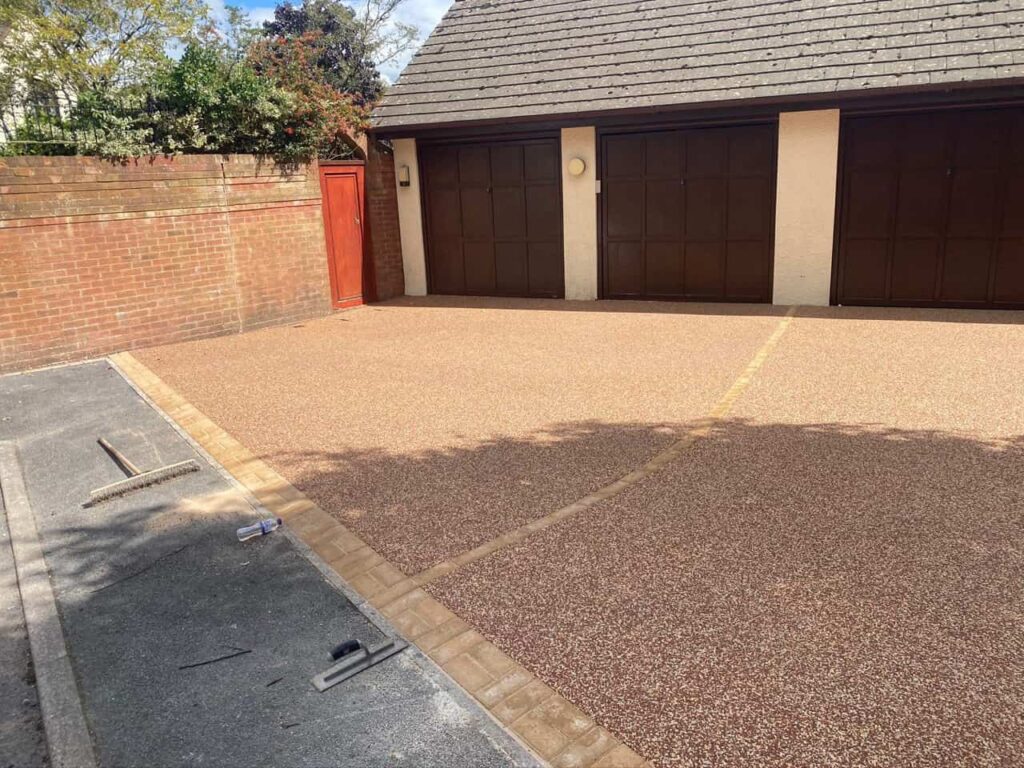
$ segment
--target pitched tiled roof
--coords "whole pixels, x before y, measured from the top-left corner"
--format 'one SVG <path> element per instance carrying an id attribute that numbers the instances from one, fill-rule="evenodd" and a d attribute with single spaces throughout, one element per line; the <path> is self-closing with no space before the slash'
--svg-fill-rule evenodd
<path id="1" fill-rule="evenodd" d="M 456 0 L 376 111 L 374 125 L 387 128 L 564 115 L 618 109 L 692 104 L 752 98 L 798 96 L 881 88 L 1024 79 L 1024 0 L 506 0 Z"/>

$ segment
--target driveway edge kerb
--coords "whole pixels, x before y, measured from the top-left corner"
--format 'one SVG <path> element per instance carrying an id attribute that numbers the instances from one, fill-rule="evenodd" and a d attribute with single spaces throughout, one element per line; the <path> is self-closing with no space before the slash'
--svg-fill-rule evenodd
<path id="1" fill-rule="evenodd" d="M 51 766 L 58 768 L 94 768 L 97 763 L 79 692 L 69 658 L 53 588 L 25 486 L 15 445 L 10 442 L 0 442 L 0 488 L 3 506 L 7 519 L 17 578 L 33 662 L 36 684 Z"/>
<path id="2" fill-rule="evenodd" d="M 319 557 L 359 596 L 353 601 L 378 612 L 454 680 L 492 716 L 554 768 L 641 768 L 650 764 L 579 709 L 510 658 L 449 609 L 415 585 L 409 577 L 374 550 L 353 532 L 341 524 L 186 400 L 127 351 L 108 358 L 115 368 L 147 399 L 262 506 L 285 521 L 292 534 Z"/>

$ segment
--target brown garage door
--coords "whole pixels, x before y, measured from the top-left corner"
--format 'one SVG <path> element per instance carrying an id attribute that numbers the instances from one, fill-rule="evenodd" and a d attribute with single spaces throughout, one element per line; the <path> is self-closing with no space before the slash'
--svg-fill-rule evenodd
<path id="1" fill-rule="evenodd" d="M 770 300 L 775 145 L 775 126 L 762 125 L 725 128 L 709 128 L 641 134 L 606 135 L 602 139 L 602 286 L 605 298 L 638 298 L 765 302 Z"/>
<path id="2" fill-rule="evenodd" d="M 898 116 L 853 118 L 844 123 L 843 196 L 834 299 L 840 304 L 993 307 L 1024 306 L 1024 109 L 1001 109 L 944 112 Z"/>
<path id="3" fill-rule="evenodd" d="M 528 141 L 424 145 L 420 157 L 424 188 L 427 260 L 430 292 L 440 294 L 557 297 L 564 296 L 562 215 L 558 140 L 552 138 Z"/>

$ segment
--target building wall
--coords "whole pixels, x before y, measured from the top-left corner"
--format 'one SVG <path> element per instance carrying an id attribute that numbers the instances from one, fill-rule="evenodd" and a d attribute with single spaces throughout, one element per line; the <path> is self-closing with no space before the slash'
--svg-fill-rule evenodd
<path id="1" fill-rule="evenodd" d="M 421 192 L 416 139 L 399 139 L 394 142 L 394 161 L 397 174 L 408 168 L 409 185 L 403 187 L 396 178 L 396 189 L 404 272 L 405 293 L 414 296 L 427 295 L 427 275 L 421 200 Z"/>
<path id="2" fill-rule="evenodd" d="M 366 148 L 366 164 L 365 183 L 369 241 L 376 284 L 376 300 L 384 300 L 403 295 L 405 291 L 400 227 L 396 184 L 394 154 L 388 148 L 371 139 Z"/>
<path id="3" fill-rule="evenodd" d="M 598 231 L 596 183 L 597 153 L 596 129 L 592 127 L 564 128 L 561 133 L 565 290 L 565 298 L 571 300 L 592 300 L 598 297 Z M 569 165 L 574 158 L 582 160 L 586 167 L 580 176 L 571 175 Z"/>
<path id="4" fill-rule="evenodd" d="M 203 156 L 141 159 L 118 165 L 94 158 L 0 158 L 0 373 L 109 353 L 113 351 L 242 331 L 324 315 L 330 310 L 329 280 L 316 166 L 288 169 L 248 156 Z"/>
<path id="5" fill-rule="evenodd" d="M 773 303 L 786 305 L 799 304 L 827 306 L 830 299 L 837 189 L 840 115 L 839 109 L 780 113 L 779 127 Z"/>

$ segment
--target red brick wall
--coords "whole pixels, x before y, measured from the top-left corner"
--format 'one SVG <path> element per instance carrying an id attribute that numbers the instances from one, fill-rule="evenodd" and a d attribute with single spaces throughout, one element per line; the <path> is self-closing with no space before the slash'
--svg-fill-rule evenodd
<path id="1" fill-rule="evenodd" d="M 391 151 L 371 138 L 368 143 L 365 181 L 369 224 L 369 240 L 375 276 L 378 300 L 383 300 L 404 294 L 404 278 L 399 227 L 394 159 Z"/>
<path id="2" fill-rule="evenodd" d="M 248 156 L 207 156 L 142 159 L 121 165 L 90 158 L 0 158 L 0 373 L 145 346 L 241 331 L 323 315 L 331 308 L 317 168 L 284 169 Z"/>

